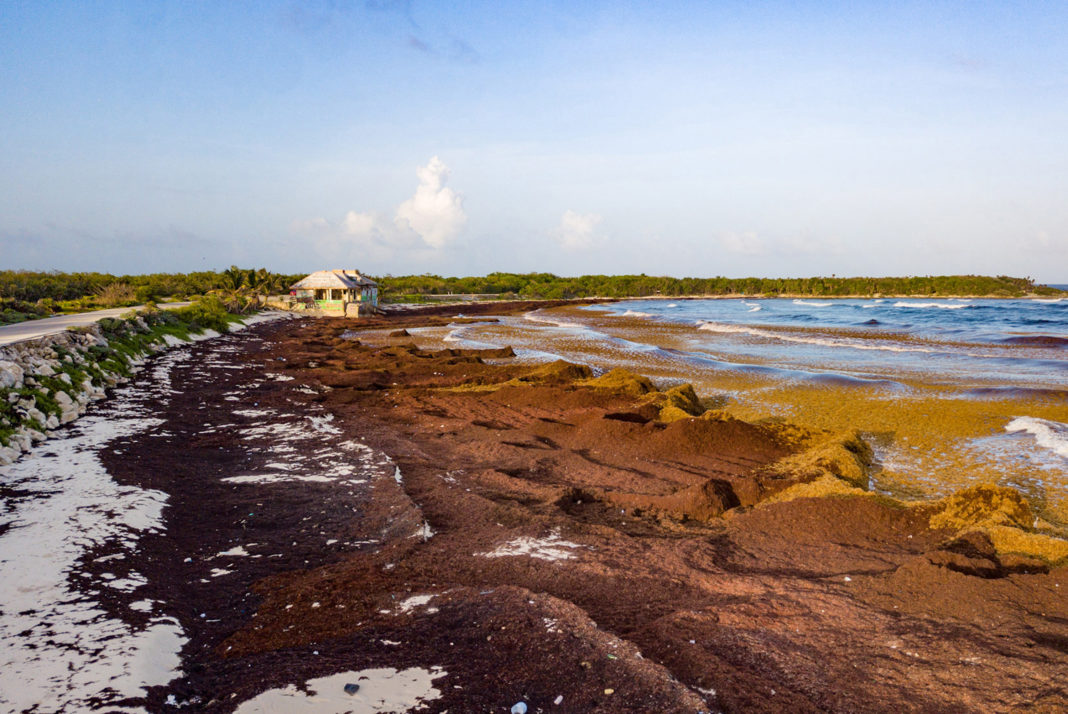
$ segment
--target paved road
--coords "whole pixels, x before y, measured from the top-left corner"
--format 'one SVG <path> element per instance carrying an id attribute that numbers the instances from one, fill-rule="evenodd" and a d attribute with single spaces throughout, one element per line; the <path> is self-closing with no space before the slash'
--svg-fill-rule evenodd
<path id="1" fill-rule="evenodd" d="M 0 346 L 37 338 L 46 335 L 64 332 L 68 327 L 88 325 L 107 317 L 118 317 L 139 307 L 122 307 L 68 315 L 62 315 L 8 325 L 0 326 Z M 159 305 L 165 309 L 172 309 L 189 305 L 191 302 L 177 302 Z"/>

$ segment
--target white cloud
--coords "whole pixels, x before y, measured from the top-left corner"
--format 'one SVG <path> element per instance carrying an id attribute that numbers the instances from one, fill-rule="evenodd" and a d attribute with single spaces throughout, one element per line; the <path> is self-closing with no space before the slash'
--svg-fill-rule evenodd
<path id="1" fill-rule="evenodd" d="M 345 232 L 351 235 L 364 237 L 371 236 L 374 232 L 378 221 L 377 217 L 369 213 L 359 213 L 355 211 L 349 211 L 345 216 L 342 223 Z"/>
<path id="2" fill-rule="evenodd" d="M 560 224 L 551 232 L 552 236 L 566 251 L 583 251 L 596 247 L 603 242 L 604 238 L 596 232 L 596 228 L 603 220 L 601 216 L 596 214 L 579 214 L 568 209 L 562 216 Z"/>
<path id="3" fill-rule="evenodd" d="M 392 221 L 378 213 L 349 210 L 337 224 L 322 217 L 294 222 L 293 231 L 309 236 L 321 253 L 342 257 L 359 252 L 375 259 L 385 258 L 397 250 L 439 250 L 451 244 L 458 235 L 466 222 L 462 195 L 445 186 L 450 170 L 436 155 L 427 164 L 416 171 L 419 182 L 414 195 L 396 207 Z"/>
<path id="4" fill-rule="evenodd" d="M 729 233 L 723 234 L 720 238 L 720 242 L 724 249 L 729 252 L 747 255 L 763 255 L 768 253 L 768 249 L 764 241 L 754 232 L 739 233 Z"/>
<path id="5" fill-rule="evenodd" d="M 420 236 L 427 245 L 433 248 L 440 249 L 452 241 L 466 222 L 466 216 L 463 206 L 463 196 L 444 186 L 450 174 L 447 166 L 435 155 L 426 166 L 418 169 L 417 173 L 420 183 L 414 196 L 398 207 L 394 221 L 400 230 L 410 229 Z"/>

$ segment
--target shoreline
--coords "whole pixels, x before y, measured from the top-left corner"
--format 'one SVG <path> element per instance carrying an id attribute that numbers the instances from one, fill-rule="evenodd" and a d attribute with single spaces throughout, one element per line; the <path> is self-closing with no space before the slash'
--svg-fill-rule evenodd
<path id="1" fill-rule="evenodd" d="M 446 302 L 414 303 L 382 303 L 383 308 L 402 308 L 406 311 L 417 311 L 424 308 L 454 307 L 460 305 L 511 305 L 519 302 L 569 304 L 589 304 L 647 300 L 685 301 L 746 299 L 759 300 L 785 299 L 796 300 L 977 300 L 981 299 L 1000 300 L 1047 300 L 1068 299 L 1068 294 L 1053 296 L 1036 293 L 1031 293 L 1019 296 L 956 294 L 948 295 L 882 294 L 829 295 L 794 294 L 760 294 L 659 295 L 651 295 L 620 297 L 597 297 L 569 298 L 557 300 L 481 300 Z"/>
<path id="2" fill-rule="evenodd" d="M 178 678 L 122 703 L 162 713 L 183 705 L 207 712 L 247 712 L 263 693 L 311 682 L 324 699 L 322 714 L 352 705 L 343 685 L 360 682 L 370 697 L 389 688 L 379 669 L 433 683 L 417 685 L 427 712 L 506 710 L 522 700 L 534 711 L 595 712 L 700 711 L 873 712 L 914 707 L 918 696 L 933 709 L 1018 711 L 1068 706 L 1054 674 L 1066 666 L 1067 567 L 997 547 L 997 528 L 1028 534 L 1030 511 L 1006 490 L 985 490 L 913 508 L 861 491 L 869 455 L 849 436 L 731 418 L 701 404 L 684 388 L 657 390 L 639 375 L 615 373 L 595 379 L 581 366 L 519 364 L 505 350 L 420 350 L 402 335 L 374 347 L 349 336 L 351 320 L 282 321 L 194 345 L 181 365 L 141 371 L 128 390 L 164 382 L 161 395 L 143 394 L 160 423 L 152 432 L 99 444 L 98 459 L 120 485 L 167 494 L 164 531 L 142 534 L 136 550 L 117 560 L 115 545 L 99 548 L 78 567 L 85 592 L 105 595 L 106 610 L 137 628 L 149 622 L 132 605 L 151 600 L 151 618 L 172 617 L 186 639 Z M 410 315 L 384 322 L 395 331 L 454 320 L 444 315 Z M 145 582 L 126 593 L 105 584 L 140 572 Z"/>
<path id="3" fill-rule="evenodd" d="M 356 590 L 348 597 L 328 588 L 347 611 L 359 607 L 357 633 L 396 620 L 377 611 L 400 588 L 433 604 L 417 608 L 412 627 L 434 626 L 430 651 L 440 651 L 457 633 L 431 612 L 508 584 L 576 605 L 606 632 L 635 647 L 704 698 L 704 707 L 769 711 L 881 711 L 897 700 L 904 707 L 920 685 L 931 702 L 961 706 L 956 688 L 941 689 L 936 671 L 972 656 L 1033 678 L 1043 676 L 1015 656 L 1002 658 L 985 646 L 983 631 L 994 621 L 1023 623 L 1035 602 L 1050 602 L 1066 572 L 1062 554 L 1053 566 L 994 544 L 1005 524 L 1028 521 L 1020 498 L 1007 489 L 980 489 L 909 509 L 882 497 L 861 493 L 842 476 L 863 480 L 863 448 L 846 441 L 807 442 L 788 426 L 752 425 L 712 413 L 700 419 L 684 390 L 659 392 L 636 376 L 617 375 L 598 384 L 578 367 L 479 364 L 482 355 L 507 362 L 502 353 L 465 350 L 423 351 L 397 338 L 384 347 L 365 347 L 337 337 L 350 325 L 325 322 L 311 325 L 287 351 L 290 366 L 329 390 L 320 400 L 343 423 L 359 420 L 363 442 L 390 455 L 402 476 L 397 480 L 434 536 L 407 540 L 398 550 L 361 555 L 348 564 L 269 585 L 257 621 L 279 633 L 292 626 L 310 643 L 337 633 L 337 624 L 310 609 L 298 614 L 284 608 L 302 593 L 336 581 Z M 600 690 L 625 691 L 609 672 L 565 689 L 574 676 L 565 666 L 554 685 L 527 686 L 531 706 L 545 705 L 561 694 L 577 710 L 643 711 Z M 922 648 L 924 657 L 869 683 L 852 682 L 852 664 L 885 669 L 886 640 Z M 980 668 L 964 675 L 973 708 L 1009 708 L 1012 695 Z M 439 706 L 509 706 L 467 680 L 461 695 Z M 845 666 L 793 671 L 785 652 L 804 652 L 804 661 L 827 662 L 847 651 Z M 962 629 L 919 645 L 920 622 L 956 622 Z M 244 651 L 258 651 L 270 638 L 246 629 L 229 641 Z M 782 461 L 783 440 L 780 427 L 809 446 Z M 762 627 L 784 641 L 771 647 L 743 633 Z M 757 586 L 774 597 L 733 601 L 737 589 Z M 524 676 L 527 665 L 512 655 L 497 662 L 513 675 Z M 799 615 L 778 623 L 780 602 L 789 602 Z M 1008 586 L 1028 592 L 990 606 L 988 598 L 1003 598 Z M 522 651 L 545 647 L 523 635 Z M 912 594 L 940 590 L 933 602 Z M 664 711 L 687 711 L 680 698 Z M 824 614 L 830 601 L 837 615 L 833 624 Z M 553 668 L 575 661 L 562 652 Z M 1031 626 L 1060 628 L 1041 617 Z M 464 671 L 450 660 L 450 678 Z M 868 710 L 857 702 L 881 702 Z M 639 701 L 639 688 L 626 692 Z"/>

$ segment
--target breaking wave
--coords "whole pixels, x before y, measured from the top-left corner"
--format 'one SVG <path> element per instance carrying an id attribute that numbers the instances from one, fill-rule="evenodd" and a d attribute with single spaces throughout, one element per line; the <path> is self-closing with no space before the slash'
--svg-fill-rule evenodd
<path id="1" fill-rule="evenodd" d="M 1016 417 L 1005 427 L 1005 431 L 1011 433 L 1023 432 L 1032 435 L 1039 446 L 1068 460 L 1068 424 L 1032 417 Z"/>
<path id="2" fill-rule="evenodd" d="M 923 348 L 884 344 L 863 344 L 855 342 L 816 337 L 802 337 L 778 333 L 751 327 L 703 321 L 698 321 L 697 329 L 705 331 L 722 333 L 741 334 L 788 342 L 817 345 L 831 347 L 843 347 L 861 350 L 932 353 L 934 350 Z"/>
<path id="3" fill-rule="evenodd" d="M 894 302 L 893 306 L 900 308 L 923 309 L 933 308 L 954 310 L 969 307 L 968 303 L 960 303 L 954 304 L 927 302 L 919 303 L 902 302 Z"/>
<path id="4" fill-rule="evenodd" d="M 835 303 L 829 302 L 824 302 L 810 301 L 795 299 L 792 304 L 798 305 L 814 307 L 830 307 Z"/>

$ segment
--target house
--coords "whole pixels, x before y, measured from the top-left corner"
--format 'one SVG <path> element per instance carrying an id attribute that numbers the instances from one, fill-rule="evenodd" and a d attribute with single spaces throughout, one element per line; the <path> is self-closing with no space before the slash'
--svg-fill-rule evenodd
<path id="1" fill-rule="evenodd" d="M 290 287 L 290 293 L 295 308 L 302 304 L 307 309 L 316 309 L 327 314 L 351 317 L 357 317 L 362 313 L 375 312 L 378 304 L 378 286 L 376 282 L 365 277 L 355 270 L 323 270 L 311 274 Z"/>

